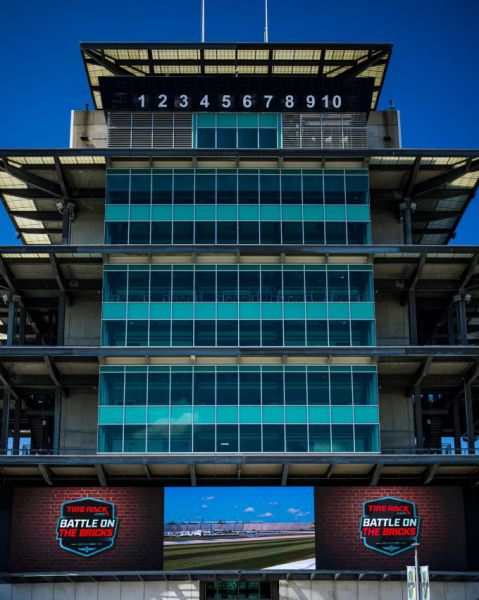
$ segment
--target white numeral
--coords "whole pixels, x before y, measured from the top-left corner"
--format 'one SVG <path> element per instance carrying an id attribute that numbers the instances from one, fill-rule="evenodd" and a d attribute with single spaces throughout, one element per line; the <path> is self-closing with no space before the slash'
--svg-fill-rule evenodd
<path id="1" fill-rule="evenodd" d="M 158 104 L 158 108 L 167 108 L 167 95 L 165 94 L 160 94 L 158 97 L 159 102 Z"/>
<path id="2" fill-rule="evenodd" d="M 266 103 L 265 107 L 268 108 L 270 107 L 270 104 L 274 97 L 273 95 L 264 95 L 265 101 L 266 99 Z"/>
<path id="3" fill-rule="evenodd" d="M 337 95 L 335 95 L 332 100 L 332 104 L 334 108 L 340 108 L 341 106 L 341 96 Z"/>
<path id="4" fill-rule="evenodd" d="M 223 95 L 222 98 L 221 106 L 224 108 L 230 108 L 231 106 L 231 95 Z"/>
<path id="5" fill-rule="evenodd" d="M 308 108 L 314 108 L 316 101 L 315 96 L 311 95 L 308 95 L 306 98 L 306 103 Z"/>
<path id="6" fill-rule="evenodd" d="M 145 95 L 143 94 L 138 97 L 138 101 L 140 105 L 141 108 L 145 108 Z"/>
<path id="7" fill-rule="evenodd" d="M 293 108 L 294 106 L 294 96 L 290 95 L 287 95 L 285 99 L 285 104 L 286 108 Z"/>
<path id="8" fill-rule="evenodd" d="M 188 106 L 188 96 L 184 94 L 183 94 L 179 96 L 180 100 L 178 104 L 180 108 L 187 108 Z"/>
<path id="9" fill-rule="evenodd" d="M 244 108 L 251 108 L 252 104 L 252 99 L 251 95 L 245 95 L 243 98 L 242 103 Z"/>
<path id="10" fill-rule="evenodd" d="M 209 101 L 209 97 L 207 94 L 201 99 L 200 104 L 200 106 L 202 106 L 206 108 L 208 108 L 210 104 Z"/>

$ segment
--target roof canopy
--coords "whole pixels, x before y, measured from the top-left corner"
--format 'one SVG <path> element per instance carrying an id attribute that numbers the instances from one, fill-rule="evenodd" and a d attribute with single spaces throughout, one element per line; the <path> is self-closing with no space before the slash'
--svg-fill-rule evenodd
<path id="1" fill-rule="evenodd" d="M 186 162 L 199 168 L 224 168 L 229 161 L 232 168 L 271 168 L 271 161 L 276 160 L 281 168 L 297 168 L 299 159 L 303 168 L 369 168 L 372 211 L 377 204 L 391 203 L 397 206 L 407 197 L 416 205 L 412 216 L 413 244 L 444 244 L 450 240 L 469 202 L 473 198 L 479 183 L 479 150 L 352 150 L 348 151 L 308 150 L 290 152 L 286 150 L 263 151 L 239 150 L 230 152 L 210 150 L 178 151 L 162 150 L 74 149 L 48 150 L 0 150 L 0 196 L 22 240 L 28 244 L 55 244 L 61 242 L 63 217 L 59 208 L 65 202 L 74 202 L 80 211 L 87 202 L 88 211 L 103 204 L 105 196 L 105 175 L 107 167 L 129 168 L 172 167 L 177 160 L 179 167 L 184 167 Z"/>
<path id="2" fill-rule="evenodd" d="M 316 44 L 214 43 L 81 43 L 81 50 L 94 103 L 97 110 L 102 108 L 98 80 L 100 76 L 223 75 L 231 74 L 246 75 L 305 75 L 343 78 L 368 77 L 375 79 L 371 110 L 376 108 L 392 49 L 392 44 Z"/>

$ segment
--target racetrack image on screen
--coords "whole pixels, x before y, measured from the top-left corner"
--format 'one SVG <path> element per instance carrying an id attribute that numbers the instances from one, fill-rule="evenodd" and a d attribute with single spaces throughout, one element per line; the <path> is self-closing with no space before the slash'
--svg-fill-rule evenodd
<path id="1" fill-rule="evenodd" d="M 232 488 L 207 487 L 203 488 L 165 488 L 164 570 L 212 570 L 315 569 L 314 500 L 312 487 L 250 487 Z"/>

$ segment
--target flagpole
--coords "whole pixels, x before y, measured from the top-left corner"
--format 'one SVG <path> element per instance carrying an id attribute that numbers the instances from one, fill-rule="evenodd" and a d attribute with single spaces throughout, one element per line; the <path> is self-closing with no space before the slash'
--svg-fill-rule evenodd
<path id="1" fill-rule="evenodd" d="M 265 20 L 264 39 L 264 43 L 268 43 L 269 41 L 269 37 L 268 18 L 268 0 L 265 0 Z"/>
<path id="2" fill-rule="evenodd" d="M 205 0 L 201 0 L 201 42 L 204 43 L 205 41 Z"/>

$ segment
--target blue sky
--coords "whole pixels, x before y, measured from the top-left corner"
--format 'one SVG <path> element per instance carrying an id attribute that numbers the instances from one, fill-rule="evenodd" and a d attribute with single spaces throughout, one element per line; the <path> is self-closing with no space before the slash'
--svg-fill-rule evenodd
<path id="1" fill-rule="evenodd" d="M 314 496 L 312 487 L 204 487 L 196 488 L 170 487 L 165 489 L 165 522 L 174 521 L 194 521 L 203 520 L 208 521 L 229 520 L 276 522 L 309 522 L 314 520 Z"/>
<path id="2" fill-rule="evenodd" d="M 477 117 L 479 37 L 477 31 L 479 4 L 476 0 L 403 0 L 399 2 L 344 0 L 340 2 L 320 2 L 316 0 L 270 0 L 270 42 L 394 42 L 394 50 L 382 96 L 381 107 L 387 107 L 390 97 L 401 112 L 404 147 L 429 148 L 479 148 L 479 121 Z M 0 38 L 0 50 L 2 57 L 2 93 L 0 97 L 0 144 L 2 148 L 67 147 L 70 110 L 91 103 L 78 45 L 80 41 L 200 41 L 200 0 L 83 0 L 79 2 L 72 0 L 24 0 L 20 2 L 4 2 L 2 6 L 2 34 Z M 261 41 L 263 34 L 263 0 L 206 0 L 206 41 Z M 479 201 L 476 197 L 459 229 L 455 243 L 479 243 L 476 224 L 479 218 Z M 0 244 L 15 243 L 15 237 L 2 208 L 0 212 Z"/>

